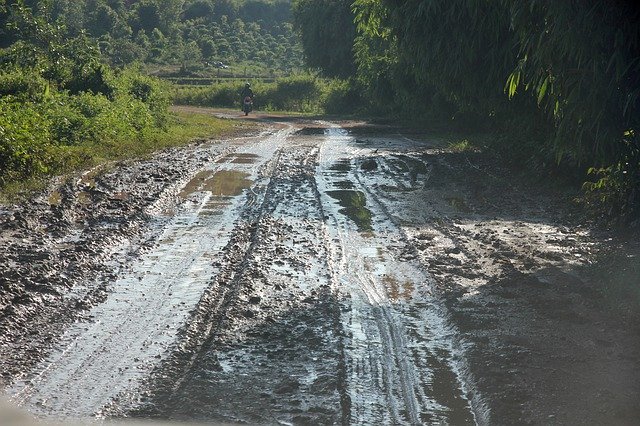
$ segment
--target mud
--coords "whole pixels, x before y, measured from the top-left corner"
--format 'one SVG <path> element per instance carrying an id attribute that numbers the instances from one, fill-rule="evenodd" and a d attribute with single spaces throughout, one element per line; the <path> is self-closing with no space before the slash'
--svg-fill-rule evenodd
<path id="1" fill-rule="evenodd" d="M 355 122 L 334 123 L 260 116 L 262 133 L 162 152 L 147 160 L 117 164 L 53 183 L 45 193 L 21 205 L 0 207 L 0 345 L 1 383 L 9 400 L 37 416 L 50 419 L 127 418 L 261 424 L 635 424 L 640 415 L 640 278 L 638 241 L 596 229 L 576 219 L 568 207 L 572 193 L 537 189 L 480 152 L 451 153 L 443 140 L 403 128 Z"/>

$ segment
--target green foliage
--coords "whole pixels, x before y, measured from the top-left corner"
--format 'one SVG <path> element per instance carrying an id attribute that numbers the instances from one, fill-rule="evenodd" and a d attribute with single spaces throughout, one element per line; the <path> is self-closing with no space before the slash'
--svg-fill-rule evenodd
<path id="1" fill-rule="evenodd" d="M 590 180 L 583 185 L 585 196 L 583 200 L 590 209 L 594 216 L 604 217 L 608 220 L 613 221 L 628 218 L 640 218 L 640 166 L 640 151 L 637 136 L 633 131 L 625 132 L 624 145 L 626 149 L 626 153 L 618 163 L 600 168 L 593 167 L 588 170 Z"/>
<path id="2" fill-rule="evenodd" d="M 52 145 L 50 131 L 51 121 L 41 113 L 36 105 L 30 102 L 14 102 L 10 96 L 6 98 L 0 98 L 0 171 L 0 186 L 14 180 L 22 179 L 32 175 L 48 172 L 48 151 Z"/>
<path id="3" fill-rule="evenodd" d="M 445 0 L 408 0 L 399 3 L 391 0 L 356 0 L 353 6 L 358 27 L 354 48 L 360 83 L 375 105 L 385 98 L 390 109 L 406 112 L 408 104 L 414 106 L 419 116 L 432 117 L 440 111 L 454 121 L 492 129 L 498 134 L 494 149 L 504 151 L 505 157 L 518 160 L 524 164 L 534 164 L 537 171 L 548 170 L 554 166 L 579 168 L 586 164 L 598 169 L 597 180 L 584 187 L 612 211 L 612 215 L 640 217 L 639 181 L 636 177 L 640 168 L 637 137 L 629 138 L 629 134 L 638 134 L 640 120 L 640 11 L 630 2 L 611 3 L 605 0 L 572 1 L 534 0 L 468 0 L 452 2 Z M 424 110 L 418 107 L 422 99 Z"/>
<path id="4" fill-rule="evenodd" d="M 351 114 L 364 111 L 367 106 L 362 97 L 362 92 L 355 81 L 351 80 L 344 80 L 332 79 L 325 82 L 320 100 L 323 112 L 331 114 Z"/>
<path id="5" fill-rule="evenodd" d="M 355 71 L 354 59 L 352 49 L 355 36 L 354 14 L 351 10 L 352 0 L 293 0 L 293 10 L 296 28 L 300 32 L 304 49 L 306 62 L 309 67 L 319 69 L 327 76 L 345 78 L 352 76 Z"/>
<path id="6" fill-rule="evenodd" d="M 25 70 L 17 68 L 0 71 L 0 98 L 10 96 L 24 100 L 38 101 L 43 99 L 49 90 L 49 84 L 40 74 L 32 70 Z"/>
<path id="7" fill-rule="evenodd" d="M 90 147 L 97 152 L 109 152 L 109 147 L 119 147 L 123 141 L 142 141 L 167 123 L 169 98 L 167 87 L 157 79 L 141 75 L 138 71 L 132 68 L 115 72 L 99 60 L 98 51 L 84 34 L 68 40 L 61 36 L 60 29 L 33 15 L 31 10 L 18 1 L 7 10 L 11 22 L 24 24 L 21 28 L 16 27 L 16 41 L 0 53 L 0 172 L 0 186 L 22 179 L 64 171 L 72 164 L 79 165 L 83 158 L 91 158 Z"/>
<path id="8" fill-rule="evenodd" d="M 0 47 L 13 45 L 16 40 L 28 41 L 42 51 L 54 37 L 45 31 L 53 32 L 57 38 L 56 44 L 63 45 L 65 40 L 75 40 L 85 33 L 93 46 L 99 45 L 101 54 L 113 65 L 124 66 L 138 62 L 180 66 L 182 75 L 196 74 L 213 75 L 218 69 L 211 65 L 216 62 L 233 63 L 248 61 L 261 66 L 263 75 L 276 71 L 283 75 L 302 67 L 302 50 L 291 23 L 292 19 L 289 0 L 270 1 L 262 0 L 235 1 L 229 0 L 150 0 L 129 1 L 91 0 L 74 1 L 68 0 L 34 0 L 25 3 L 38 5 L 32 11 L 22 0 L 0 15 Z M 16 49 L 16 55 L 24 55 L 24 49 Z M 33 59 L 33 55 L 26 51 L 28 59 Z M 60 59 L 70 58 L 63 54 Z"/>
<path id="9" fill-rule="evenodd" d="M 274 83 L 254 82 L 252 88 L 256 96 L 256 108 L 264 110 L 275 110 L 279 111 L 345 113 L 352 112 L 360 106 L 358 92 L 353 89 L 353 85 L 346 81 L 321 79 L 313 75 L 304 74 L 278 79 Z M 181 105 L 212 106 L 235 108 L 240 108 L 240 95 L 243 85 L 238 83 L 226 82 L 207 86 L 177 86 L 174 90 L 174 103 Z"/>

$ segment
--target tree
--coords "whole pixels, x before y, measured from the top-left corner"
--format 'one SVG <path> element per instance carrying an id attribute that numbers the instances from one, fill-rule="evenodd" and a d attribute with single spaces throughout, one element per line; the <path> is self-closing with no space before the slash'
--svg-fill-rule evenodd
<path id="1" fill-rule="evenodd" d="M 209 21 L 213 18 L 214 10 L 213 4 L 209 1 L 205 0 L 197 0 L 190 4 L 185 8 L 184 15 L 184 19 L 189 20 L 194 20 L 199 18 L 203 18 Z"/>
<path id="2" fill-rule="evenodd" d="M 162 28 L 159 7 L 155 1 L 151 0 L 143 0 L 136 4 L 134 15 L 134 23 L 131 25 L 135 32 L 142 30 L 150 34 L 156 27 L 164 32 L 166 30 Z"/>
<path id="3" fill-rule="evenodd" d="M 95 37 L 99 37 L 110 32 L 116 25 L 119 19 L 117 13 L 106 4 L 100 4 L 94 14 L 93 18 L 89 23 L 89 32 Z"/>
<path id="4" fill-rule="evenodd" d="M 351 9 L 351 0 L 293 0 L 293 11 L 295 26 L 300 33 L 304 50 L 306 63 L 310 67 L 320 69 L 326 75 L 332 77 L 349 77 L 355 73 L 355 66 L 353 52 L 355 33 L 354 15 Z"/>

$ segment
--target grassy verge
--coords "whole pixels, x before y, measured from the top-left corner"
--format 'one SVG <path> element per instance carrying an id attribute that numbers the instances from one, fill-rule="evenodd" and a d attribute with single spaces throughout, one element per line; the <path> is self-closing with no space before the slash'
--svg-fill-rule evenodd
<path id="1" fill-rule="evenodd" d="M 173 110 L 164 129 L 155 129 L 147 132 L 139 138 L 104 141 L 99 141 L 73 146 L 61 146 L 51 149 L 48 153 L 56 167 L 57 174 L 66 175 L 85 170 L 111 162 L 144 157 L 162 149 L 186 145 L 198 139 L 212 139 L 221 138 L 249 129 L 257 124 L 248 122 L 220 119 L 210 114 L 190 111 Z M 25 198 L 36 191 L 42 190 L 51 176 L 37 176 L 10 183 L 0 189 L 0 203 L 4 204 L 18 201 Z"/>

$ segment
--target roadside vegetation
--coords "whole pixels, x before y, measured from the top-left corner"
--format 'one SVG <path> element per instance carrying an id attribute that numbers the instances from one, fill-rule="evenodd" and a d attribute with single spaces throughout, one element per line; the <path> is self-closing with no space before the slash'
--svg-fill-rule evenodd
<path id="1" fill-rule="evenodd" d="M 583 204 L 588 212 L 607 221 L 626 223 L 640 220 L 640 18 L 639 8 L 632 2 L 527 0 L 485 1 L 410 0 L 400 3 L 386 0 L 293 0 L 295 27 L 300 30 L 307 64 L 321 70 L 324 75 L 346 79 L 361 93 L 370 111 L 388 116 L 409 117 L 416 123 L 448 123 L 455 129 L 481 130 L 492 133 L 488 148 L 504 159 L 543 179 L 559 172 L 581 176 L 584 191 Z M 340 22 L 344 31 L 333 31 Z"/>
<path id="2" fill-rule="evenodd" d="M 259 80 L 252 82 L 252 90 L 256 93 L 255 104 L 256 108 L 267 111 L 287 111 L 307 113 L 317 113 L 344 114 L 353 112 L 354 108 L 353 98 L 357 96 L 349 82 L 345 80 L 323 78 L 309 74 L 299 74 L 288 77 L 279 78 L 272 82 L 263 82 Z M 210 106 L 235 108 L 239 107 L 239 93 L 242 87 L 242 83 L 236 82 L 224 82 L 205 86 L 174 86 L 172 99 L 178 105 Z"/>
<path id="3" fill-rule="evenodd" d="M 63 31 L 43 18 L 36 16 L 23 4 L 17 3 L 12 5 L 0 4 L 0 9 L 7 18 L 5 31 L 11 30 L 12 44 L 0 50 L 0 187 L 7 194 L 33 185 L 40 178 L 86 168 L 102 162 L 139 156 L 169 146 L 187 143 L 195 137 L 210 136 L 230 131 L 233 124 L 208 116 L 169 113 L 170 94 L 169 85 L 157 79 L 141 74 L 135 67 L 116 69 L 103 62 L 96 45 L 88 37 L 66 38 Z"/>

